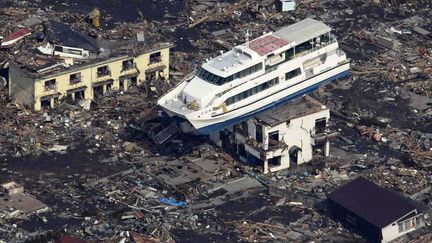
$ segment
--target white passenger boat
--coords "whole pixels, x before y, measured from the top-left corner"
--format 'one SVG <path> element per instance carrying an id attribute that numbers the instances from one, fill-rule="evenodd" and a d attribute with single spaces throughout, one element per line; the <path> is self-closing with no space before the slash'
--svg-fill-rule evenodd
<path id="1" fill-rule="evenodd" d="M 201 133 L 211 133 L 244 120 L 256 114 L 308 93 L 329 82 L 348 74 L 350 66 L 345 53 L 340 49 L 335 36 L 331 34 L 331 28 L 320 21 L 308 19 L 302 21 L 274 32 L 268 33 L 258 38 L 235 47 L 231 51 L 224 53 L 206 62 L 195 72 L 158 100 L 158 104 L 171 116 L 177 116 L 189 121 L 191 125 Z"/>

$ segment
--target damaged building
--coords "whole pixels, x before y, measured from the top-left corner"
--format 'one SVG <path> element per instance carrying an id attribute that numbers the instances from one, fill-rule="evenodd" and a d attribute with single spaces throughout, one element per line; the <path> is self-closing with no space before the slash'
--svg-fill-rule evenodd
<path id="1" fill-rule="evenodd" d="M 10 182 L 0 185 L 0 218 L 17 218 L 21 217 L 26 216 L 33 213 L 39 213 L 48 210 L 48 206 L 42 202 L 38 200 L 31 195 L 25 192 L 23 186 L 14 182 Z"/>
<path id="2" fill-rule="evenodd" d="M 237 154 L 240 160 L 247 163 L 262 166 L 264 173 L 274 172 L 280 170 L 305 163 L 312 160 L 314 154 L 319 153 L 324 156 L 328 156 L 330 149 L 330 139 L 333 134 L 329 134 L 326 128 L 330 117 L 330 110 L 325 106 L 316 100 L 308 96 L 302 98 L 289 103 L 279 108 L 258 115 L 248 120 L 215 134 L 211 134 L 210 138 L 218 145 Z"/>
<path id="3" fill-rule="evenodd" d="M 139 85 L 147 80 L 169 77 L 169 55 L 172 44 L 158 40 L 144 40 L 138 34 L 136 40 L 127 42 L 117 42 L 94 39 L 82 33 L 76 31 L 74 35 L 67 32 L 67 37 L 62 37 L 65 41 L 59 40 L 59 36 L 64 32 L 66 27 L 59 24 L 53 24 L 48 27 L 55 29 L 51 32 L 58 34 L 54 37 L 48 38 L 49 42 L 38 47 L 32 59 L 22 63 L 11 62 L 9 68 L 9 95 L 12 102 L 29 106 L 37 111 L 44 107 L 55 107 L 60 100 L 65 99 L 74 102 L 82 100 L 92 100 L 111 90 L 125 91 L 130 87 Z"/>

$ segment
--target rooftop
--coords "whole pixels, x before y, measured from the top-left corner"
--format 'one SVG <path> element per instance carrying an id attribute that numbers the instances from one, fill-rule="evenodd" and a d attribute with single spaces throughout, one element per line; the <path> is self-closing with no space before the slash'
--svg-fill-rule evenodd
<path id="1" fill-rule="evenodd" d="M 269 126 L 275 126 L 284 122 L 286 122 L 296 118 L 312 114 L 321 111 L 325 108 L 321 103 L 314 99 L 308 96 L 303 97 L 290 102 L 280 107 L 275 108 L 266 112 L 260 114 L 255 118 Z"/>
<path id="2" fill-rule="evenodd" d="M 207 63 L 206 63 L 202 66 L 209 71 L 211 72 L 215 71 L 210 69 L 215 69 L 220 72 L 223 71 L 227 71 L 230 69 L 244 65 L 245 65 L 251 61 L 252 59 L 251 55 L 243 50 L 246 48 L 239 46 L 234 49 L 223 54 L 213 59 Z"/>
<path id="3" fill-rule="evenodd" d="M 368 180 L 362 177 L 359 177 L 332 192 L 328 197 L 332 201 L 354 213 L 358 216 L 378 227 L 382 228 L 398 220 L 417 209 L 415 205 L 408 199 L 403 197 L 399 194 L 390 190 L 383 188 Z"/>
<path id="4" fill-rule="evenodd" d="M 275 32 L 274 31 L 274 35 L 283 39 L 290 43 L 294 43 L 297 45 L 309 40 L 315 37 L 322 35 L 331 31 L 332 29 L 328 26 L 321 22 L 313 19 L 308 18 L 299 22 L 281 29 Z"/>
<path id="5" fill-rule="evenodd" d="M 164 38 L 159 33 L 145 29 L 145 27 L 135 28 L 134 31 L 122 31 L 115 29 L 108 32 L 109 34 L 88 28 L 82 28 L 87 25 L 78 25 L 73 20 L 62 22 L 55 20 L 48 19 L 47 21 L 40 21 L 30 28 L 27 28 L 32 34 L 24 37 L 1 50 L 4 57 L 17 65 L 24 70 L 30 75 L 41 78 L 55 74 L 75 70 L 109 60 L 124 57 L 134 57 L 144 53 L 155 51 L 174 46 Z M 16 27 L 12 25 L 0 30 L 0 35 L 6 38 L 15 36 L 21 30 L 26 30 L 19 26 Z M 78 57 L 67 58 L 53 55 L 56 46 L 61 46 L 76 50 L 67 52 Z M 40 71 L 47 68 L 47 71 L 42 72 Z M 73 58 L 73 63 L 69 62 Z"/>
<path id="6" fill-rule="evenodd" d="M 249 47 L 260 55 L 263 56 L 268 54 L 280 48 L 289 44 L 290 43 L 285 40 L 280 38 L 273 35 L 266 35 L 266 36 L 256 39 L 251 42 L 250 41 Z"/>

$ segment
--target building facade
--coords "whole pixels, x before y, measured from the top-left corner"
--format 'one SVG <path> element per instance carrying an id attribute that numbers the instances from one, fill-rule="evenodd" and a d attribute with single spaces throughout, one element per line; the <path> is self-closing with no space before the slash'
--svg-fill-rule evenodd
<path id="1" fill-rule="evenodd" d="M 299 165 L 312 160 L 315 153 L 320 152 L 324 156 L 329 156 L 330 140 L 334 136 L 328 133 L 326 128 L 330 117 L 330 110 L 317 101 L 307 96 L 306 96 L 276 109 L 266 112 L 220 132 L 209 135 L 213 142 L 237 155 L 241 161 L 251 164 L 262 166 L 264 173 L 274 172 L 280 170 L 288 168 L 294 165 Z"/>
<path id="2" fill-rule="evenodd" d="M 9 95 L 14 103 L 27 105 L 38 111 L 45 107 L 55 107 L 56 103 L 65 98 L 75 101 L 82 100 L 91 100 L 111 90 L 125 91 L 132 86 L 136 86 L 148 80 L 159 78 L 165 78 L 169 77 L 169 55 L 172 44 L 167 44 L 135 56 L 127 55 L 104 59 L 95 60 L 88 63 L 73 65 L 73 59 L 65 59 L 65 63 L 56 64 L 46 68 L 42 68 L 33 72 L 21 68 L 12 62 L 9 68 Z M 60 67 L 61 71 L 54 71 Z"/>

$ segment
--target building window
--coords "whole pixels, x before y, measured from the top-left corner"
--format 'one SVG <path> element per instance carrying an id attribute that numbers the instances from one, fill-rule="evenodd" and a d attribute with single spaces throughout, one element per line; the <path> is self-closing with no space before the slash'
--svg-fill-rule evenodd
<path id="1" fill-rule="evenodd" d="M 413 220 L 416 220 L 414 219 L 411 219 L 407 220 L 403 222 L 400 222 L 398 225 L 400 234 L 402 232 L 404 232 L 411 230 L 414 227 Z"/>
<path id="2" fill-rule="evenodd" d="M 263 133 L 262 129 L 263 131 L 262 125 L 256 124 L 256 136 L 255 136 L 257 141 L 260 143 L 263 143 Z"/>
<path id="3" fill-rule="evenodd" d="M 245 145 L 243 144 L 239 144 L 238 146 L 238 150 L 237 154 L 241 157 L 246 158 L 247 154 L 246 153 Z"/>
<path id="4" fill-rule="evenodd" d="M 56 84 L 56 80 L 54 79 L 50 80 L 45 81 L 44 85 L 45 91 L 47 91 L 55 89 Z"/>
<path id="5" fill-rule="evenodd" d="M 269 159 L 268 160 L 268 164 L 270 167 L 274 167 L 282 165 L 281 164 L 281 156 L 276 156 L 276 157 Z"/>
<path id="6" fill-rule="evenodd" d="M 47 109 L 51 108 L 51 99 L 49 98 L 41 98 L 40 103 L 41 101 L 41 107 Z"/>
<path id="7" fill-rule="evenodd" d="M 298 76 L 301 75 L 301 71 L 300 68 L 298 68 L 296 69 L 291 71 L 285 74 L 285 80 L 288 80 Z"/>
<path id="8" fill-rule="evenodd" d="M 315 122 L 315 133 L 320 134 L 320 133 L 324 133 L 326 128 L 326 118 L 324 117 L 322 118 L 316 119 Z"/>
<path id="9" fill-rule="evenodd" d="M 75 94 L 75 100 L 77 101 L 86 99 L 85 98 L 85 90 L 79 90 L 81 91 L 76 91 Z"/>
<path id="10" fill-rule="evenodd" d="M 162 61 L 162 59 L 161 52 L 158 52 L 150 54 L 150 64 L 158 63 Z"/>
<path id="11" fill-rule="evenodd" d="M 110 76 L 111 74 L 110 70 L 108 66 L 101 66 L 103 67 L 98 67 L 97 70 L 97 77 L 100 78 L 98 77 Z"/>
<path id="12" fill-rule="evenodd" d="M 279 131 L 277 131 L 269 133 L 269 140 L 279 141 Z"/>
<path id="13" fill-rule="evenodd" d="M 71 74 L 70 77 L 70 84 L 76 84 L 81 82 L 81 73 L 74 73 L 76 74 Z"/>
<path id="14" fill-rule="evenodd" d="M 122 62 L 122 71 L 126 71 L 132 69 L 133 69 L 134 65 L 133 59 L 128 59 L 130 60 L 126 60 Z"/>

